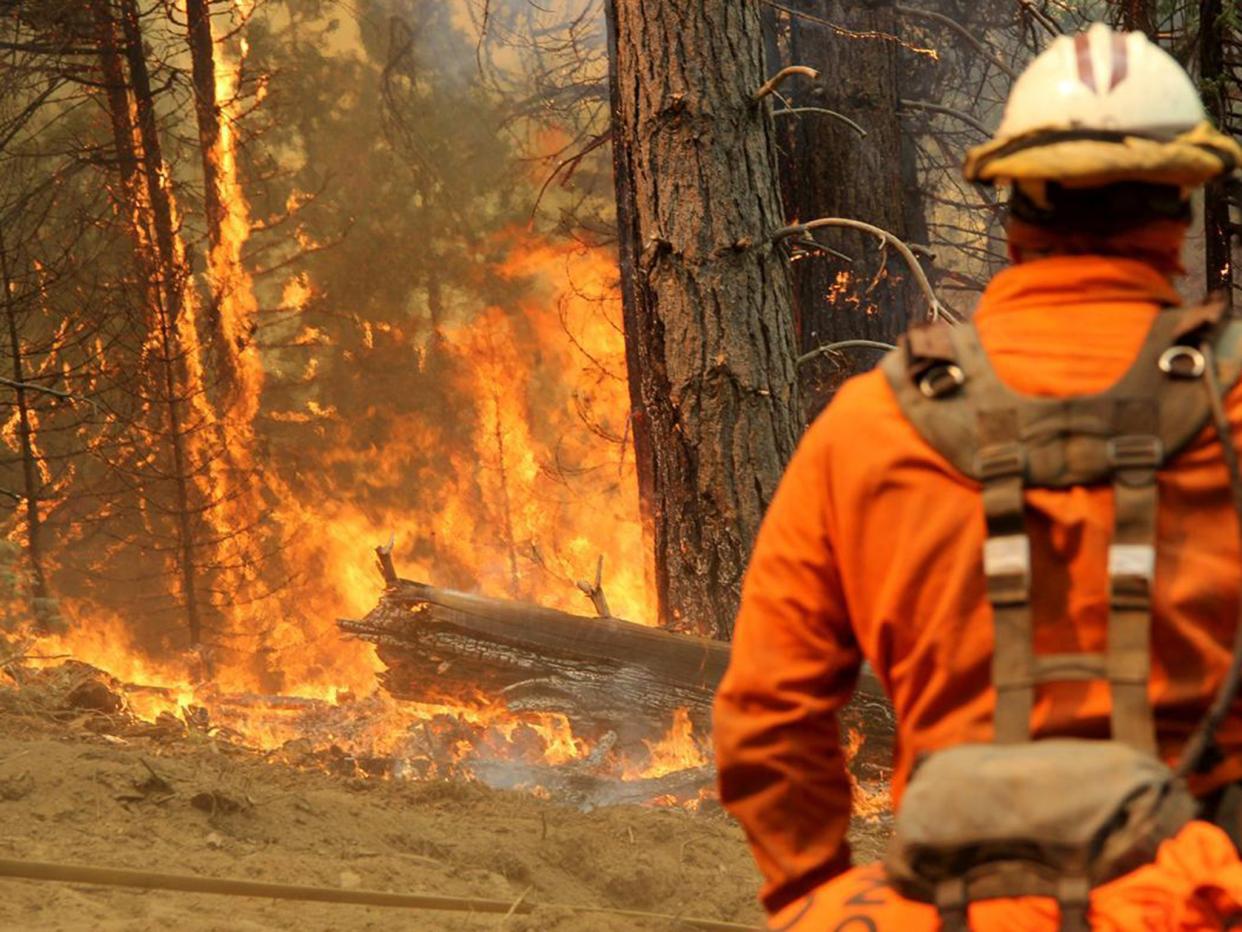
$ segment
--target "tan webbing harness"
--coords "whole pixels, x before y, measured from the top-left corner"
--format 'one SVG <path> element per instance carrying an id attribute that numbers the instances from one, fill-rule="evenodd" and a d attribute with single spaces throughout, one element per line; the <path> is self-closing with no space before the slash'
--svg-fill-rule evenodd
<path id="1" fill-rule="evenodd" d="M 994 620 L 995 745 L 965 746 L 940 752 L 914 774 L 886 863 L 894 883 L 909 895 L 939 904 L 947 926 L 965 927 L 965 907 L 974 899 L 1039 893 L 1062 901 L 1063 928 L 1085 928 L 1089 889 L 1154 857 L 1155 846 L 1192 816 L 1193 804 L 1181 778 L 1199 762 L 1238 684 L 1241 650 L 1210 714 L 1197 731 L 1176 774 L 1158 761 L 1154 716 L 1148 695 L 1152 589 L 1156 566 L 1157 470 L 1186 447 L 1211 420 L 1228 437 L 1219 384 L 1232 385 L 1242 372 L 1242 323 L 1225 317 L 1223 302 L 1160 312 L 1132 365 L 1119 381 L 1103 393 L 1065 398 L 1020 396 L 998 379 L 972 326 L 924 325 L 913 328 L 882 365 L 903 412 L 925 440 L 956 468 L 981 485 L 986 521 L 983 567 Z M 1112 482 L 1116 516 L 1109 552 L 1110 605 L 1105 652 L 1038 655 L 1033 651 L 1031 550 L 1023 513 L 1026 488 L 1062 488 Z M 1110 686 L 1112 742 L 1030 741 L 1030 714 L 1038 684 L 1100 679 Z M 989 779 L 978 798 L 1011 801 L 1004 815 L 957 814 L 951 781 Z M 1236 500 L 1242 508 L 1242 485 L 1232 444 L 1225 444 Z M 1097 798 L 1075 789 L 1094 781 Z M 1071 802 L 1043 798 L 1059 794 L 1077 798 Z M 1021 838 L 1023 830 L 1037 831 L 1039 840 Z"/>

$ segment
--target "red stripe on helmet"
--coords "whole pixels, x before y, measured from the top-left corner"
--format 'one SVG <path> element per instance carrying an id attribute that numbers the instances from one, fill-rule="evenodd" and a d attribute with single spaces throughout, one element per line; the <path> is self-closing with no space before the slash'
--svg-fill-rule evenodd
<path id="1" fill-rule="evenodd" d="M 1112 44 L 1112 70 L 1109 91 L 1114 89 L 1128 77 L 1128 44 L 1124 33 L 1114 33 Z"/>
<path id="2" fill-rule="evenodd" d="M 1085 32 L 1080 32 L 1074 38 L 1077 57 L 1077 63 L 1078 77 L 1081 83 L 1094 93 L 1098 93 L 1089 39 Z"/>

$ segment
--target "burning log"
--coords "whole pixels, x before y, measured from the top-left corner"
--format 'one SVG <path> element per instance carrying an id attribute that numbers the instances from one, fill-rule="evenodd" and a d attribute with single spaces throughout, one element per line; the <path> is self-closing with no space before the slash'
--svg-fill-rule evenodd
<path id="1" fill-rule="evenodd" d="M 686 709 L 697 734 L 710 731 L 711 699 L 728 663 L 729 643 L 650 627 L 610 617 L 586 617 L 530 604 L 447 590 L 397 577 L 388 553 L 381 549 L 380 566 L 388 586 L 376 607 L 361 620 L 339 620 L 341 630 L 374 643 L 388 669 L 380 675 L 382 685 L 395 697 L 425 702 L 440 696 L 480 693 L 513 710 L 564 713 L 577 733 L 594 739 L 613 731 L 624 749 L 664 732 L 679 709 Z M 855 762 L 868 772 L 859 778 L 873 779 L 877 770 L 887 771 L 894 729 L 887 702 L 875 677 L 865 669 L 855 700 L 846 712 L 844 725 L 868 737 Z"/>
<path id="2" fill-rule="evenodd" d="M 707 729 L 713 692 L 728 662 L 727 643 L 651 628 L 613 618 L 591 618 L 518 602 L 481 597 L 396 578 L 375 608 L 361 621 L 341 620 L 341 629 L 375 643 L 387 669 L 380 677 L 385 688 L 397 698 L 424 700 L 437 695 L 479 692 L 502 701 L 512 711 L 560 712 L 587 732 L 652 735 L 664 731 L 678 708 L 687 708 L 696 728 Z"/>

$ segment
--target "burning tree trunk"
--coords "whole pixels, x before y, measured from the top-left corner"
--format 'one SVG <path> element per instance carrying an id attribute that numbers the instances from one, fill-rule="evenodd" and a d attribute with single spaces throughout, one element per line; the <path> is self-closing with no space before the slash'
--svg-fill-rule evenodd
<path id="1" fill-rule="evenodd" d="M 112 78 L 123 78 L 118 62 L 112 59 L 109 38 L 115 34 L 110 5 L 96 4 L 99 32 L 106 39 L 100 50 L 111 108 L 124 107 L 124 114 L 112 112 L 114 131 L 123 178 L 128 165 L 137 166 L 127 186 L 133 202 L 127 205 L 135 236 L 135 251 L 141 271 L 148 275 L 149 321 L 153 338 L 149 355 L 157 370 L 153 375 L 155 392 L 166 423 L 160 438 L 166 441 L 172 465 L 166 477 L 173 494 L 172 514 L 176 541 L 174 558 L 180 586 L 181 604 L 191 645 L 201 644 L 204 630 L 199 576 L 196 561 L 198 530 L 196 516 L 202 512 L 194 487 L 186 407 L 190 394 L 185 385 L 188 360 L 180 336 L 188 272 L 178 247 L 153 97 L 136 0 L 120 0 L 120 26 L 124 38 L 123 57 L 128 69 L 128 78 L 117 91 Z M 130 127 L 130 103 L 137 118 L 137 141 Z"/>
<path id="2" fill-rule="evenodd" d="M 132 218 L 138 207 L 138 168 L 127 81 L 117 39 L 117 26 L 110 0 L 100 0 L 91 4 L 95 19 L 95 35 L 98 46 L 103 88 L 107 98 L 107 109 L 112 127 L 116 161 L 121 177 L 121 201 Z"/>
<path id="3" fill-rule="evenodd" d="M 233 74 L 220 66 L 228 61 L 216 48 L 212 28 L 210 0 L 187 0 L 187 39 L 191 56 L 196 118 L 203 175 L 204 209 L 208 238 L 208 276 L 211 287 L 211 301 L 203 318 L 203 342 L 215 376 L 215 403 L 222 418 L 232 418 L 248 430 L 256 412 L 258 367 L 253 360 L 242 358 L 251 339 L 256 307 L 252 283 L 242 266 L 241 248 L 249 232 L 247 209 L 238 183 L 235 150 L 236 126 L 222 122 L 222 107 L 229 107 L 236 98 Z"/>
<path id="4" fill-rule="evenodd" d="M 220 117 L 216 96 L 215 53 L 211 23 L 210 0 L 186 0 L 188 39 L 191 57 L 196 117 L 204 180 L 204 202 L 210 248 L 215 249 L 221 241 L 225 214 L 221 200 L 220 183 L 217 158 L 220 141 Z"/>
<path id="5" fill-rule="evenodd" d="M 34 421 L 26 379 L 25 353 L 17 322 L 16 289 L 11 270 L 4 228 L 0 227 L 0 299 L 4 306 L 17 418 L 17 430 L 23 482 L 20 503 L 25 519 L 25 546 L 30 578 L 31 612 L 37 624 L 46 629 L 50 622 L 50 594 L 44 562 L 40 502 L 44 491 L 34 439 Z"/>
<path id="6" fill-rule="evenodd" d="M 802 222 L 823 216 L 863 220 L 903 238 L 925 239 L 916 184 L 908 183 L 901 122 L 896 14 L 891 0 L 862 5 L 833 0 L 808 0 L 797 7 L 804 15 L 790 15 L 786 21 L 789 62 L 811 66 L 821 72 L 818 81 L 791 83 L 784 109 L 791 112 L 775 117 L 782 145 L 781 176 L 786 213 Z M 793 244 L 804 255 L 793 265 L 794 305 L 802 354 L 826 344 L 859 338 L 890 343 L 905 329 L 917 291 L 902 259 L 869 234 L 845 228 L 821 232 L 816 239 L 832 251 L 821 250 L 810 240 Z M 843 376 L 851 375 L 821 356 L 804 368 L 802 385 L 809 414 L 820 409 Z M 879 358 L 877 353 L 857 357 L 857 371 Z M 831 24 L 848 23 L 849 33 Z"/>
<path id="7" fill-rule="evenodd" d="M 655 577 L 662 622 L 678 630 L 729 636 L 738 599 L 742 572 L 762 516 L 795 443 L 799 425 L 787 268 L 769 236 L 781 223 L 771 124 L 756 93 L 766 79 L 758 5 L 754 0 L 710 0 L 694 4 L 670 4 L 647 0 L 615 0 L 608 8 L 614 133 L 614 169 L 618 206 L 623 307 L 640 489 L 653 534 Z"/>

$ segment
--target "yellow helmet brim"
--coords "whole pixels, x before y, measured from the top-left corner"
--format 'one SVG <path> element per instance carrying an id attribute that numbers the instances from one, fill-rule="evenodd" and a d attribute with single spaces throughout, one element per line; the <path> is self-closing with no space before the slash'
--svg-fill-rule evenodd
<path id="1" fill-rule="evenodd" d="M 994 140 L 969 150 L 963 170 L 966 179 L 989 184 L 1028 181 L 1055 181 L 1067 187 L 1092 187 L 1127 181 L 1195 187 L 1242 167 L 1242 145 L 1206 121 L 1169 141 L 1122 134 L 1112 138 L 1104 134 L 1080 134 L 1042 131 L 1015 138 Z"/>

